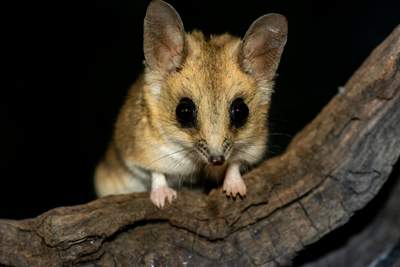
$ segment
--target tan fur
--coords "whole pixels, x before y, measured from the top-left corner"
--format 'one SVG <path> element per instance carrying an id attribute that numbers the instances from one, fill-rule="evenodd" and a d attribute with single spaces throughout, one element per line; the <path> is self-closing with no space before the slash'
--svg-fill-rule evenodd
<path id="1" fill-rule="evenodd" d="M 220 150 L 225 138 L 238 141 L 237 151 L 233 150 L 230 161 L 245 162 L 252 164 L 260 160 L 266 146 L 268 101 L 272 90 L 272 82 L 268 87 L 260 88 L 253 78 L 241 71 L 236 60 L 240 39 L 227 34 L 213 37 L 207 42 L 201 32 L 196 31 L 187 35 L 189 50 L 187 59 L 181 71 L 173 73 L 164 79 L 159 73 L 147 73 L 137 81 L 130 91 L 117 121 L 113 144 L 110 148 L 109 155 L 97 169 L 97 181 L 115 176 L 137 166 L 163 173 L 174 175 L 189 175 L 205 165 L 196 153 L 185 155 L 188 161 L 180 164 L 169 157 L 161 158 L 165 155 L 158 148 L 170 143 L 184 143 L 190 146 L 200 139 L 211 140 L 209 149 Z M 175 117 L 175 109 L 181 97 L 190 97 L 198 105 L 199 115 L 198 120 L 200 126 L 198 130 L 180 128 Z M 247 123 L 243 129 L 235 130 L 230 129 L 229 122 L 229 106 L 233 99 L 240 96 L 247 100 L 251 114 Z M 160 95 L 154 95 L 150 87 L 161 86 Z M 103 170 L 103 164 L 112 164 L 108 171 Z M 121 161 L 111 159 L 120 152 Z M 176 165 L 185 165 L 183 173 Z M 110 168 L 115 168 L 115 174 L 111 175 Z M 177 151 L 186 147 L 178 147 Z"/>
<path id="2" fill-rule="evenodd" d="M 150 172 L 164 173 L 168 179 L 190 177 L 201 171 L 214 178 L 222 179 L 226 168 L 229 164 L 236 163 L 242 166 L 252 165 L 260 161 L 266 149 L 267 125 L 267 117 L 273 84 L 271 79 L 261 79 L 247 73 L 240 67 L 239 56 L 242 40 L 228 34 L 206 38 L 199 30 L 185 35 L 185 56 L 181 66 L 174 71 L 166 72 L 159 68 L 146 67 L 145 72 L 132 87 L 120 112 L 115 128 L 113 139 L 105 158 L 97 167 L 95 182 L 98 196 L 138 191 L 150 190 Z M 175 110 L 182 97 L 188 97 L 197 105 L 197 128 L 182 128 L 176 120 Z M 230 125 L 229 108 L 233 100 L 239 97 L 243 98 L 250 109 L 247 122 L 243 127 L 236 129 Z M 223 153 L 223 145 L 227 144 L 232 148 L 226 156 L 226 163 L 222 166 L 212 166 L 194 147 L 201 141 L 206 143 L 211 153 Z M 129 183 L 129 178 L 136 181 Z"/>

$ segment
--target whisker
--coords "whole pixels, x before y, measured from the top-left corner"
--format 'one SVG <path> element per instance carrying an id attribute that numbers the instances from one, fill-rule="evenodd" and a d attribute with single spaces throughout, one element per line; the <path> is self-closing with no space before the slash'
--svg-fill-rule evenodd
<path id="1" fill-rule="evenodd" d="M 194 151 L 195 150 L 191 149 L 187 151 L 186 152 L 183 156 L 182 159 L 174 164 L 174 168 L 178 168 L 182 165 L 183 161 L 187 158 L 188 155 L 194 152 Z M 184 178 L 183 176 L 178 176 L 178 188 L 181 188 L 183 186 L 183 182 Z"/>
<path id="2" fill-rule="evenodd" d="M 286 137 L 291 138 L 294 136 L 292 135 L 283 133 L 273 132 L 275 133 L 270 133 L 267 135 L 272 136 L 282 136 Z"/>
<path id="3" fill-rule="evenodd" d="M 168 154 L 166 154 L 150 162 L 146 167 L 149 168 L 154 164 L 159 161 L 166 158 L 170 157 L 174 155 L 188 150 L 188 148 L 185 148 L 178 150 Z"/>
<path id="4" fill-rule="evenodd" d="M 260 147 L 267 146 L 266 144 L 262 143 L 263 144 L 258 143 L 254 143 L 240 142 L 236 142 L 235 145 L 245 146 L 254 147 Z"/>
<path id="5" fill-rule="evenodd" d="M 241 142 L 237 142 L 234 144 L 238 146 L 249 147 L 266 147 L 266 150 L 269 151 L 277 152 L 281 152 L 283 151 L 285 147 L 283 146 L 268 144 L 263 144 L 265 143 L 260 144 L 254 143 Z"/>
<path id="6" fill-rule="evenodd" d="M 245 137 L 243 138 L 239 138 L 234 141 L 238 141 L 250 140 L 254 139 L 258 140 L 262 139 L 260 140 L 264 140 L 267 138 L 265 137 L 266 138 L 262 137 L 261 136 L 261 139 L 259 135 L 254 135 L 252 136 Z"/>
<path id="7" fill-rule="evenodd" d="M 268 133 L 268 135 L 264 137 L 259 135 L 253 135 L 242 138 L 239 138 L 235 140 L 237 141 L 250 140 L 255 139 L 259 140 L 260 138 L 265 140 L 266 138 L 267 140 L 268 136 L 284 136 L 290 138 L 294 137 L 293 136 L 288 134 L 276 132 L 271 132 L 273 133 Z"/>
<path id="8" fill-rule="evenodd" d="M 251 153 L 239 148 L 235 148 L 236 150 L 242 153 L 244 153 L 249 156 L 256 160 L 258 160 L 258 157 L 257 157 L 252 154 Z"/>

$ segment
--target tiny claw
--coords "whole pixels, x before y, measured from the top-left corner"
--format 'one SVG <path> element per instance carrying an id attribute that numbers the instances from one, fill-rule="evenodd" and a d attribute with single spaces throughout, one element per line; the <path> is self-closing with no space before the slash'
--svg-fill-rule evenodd
<path id="1" fill-rule="evenodd" d="M 236 198 L 237 194 L 238 195 L 243 198 L 244 196 L 245 198 L 247 189 L 245 184 L 243 180 L 239 179 L 241 180 L 229 181 L 225 182 L 223 186 L 223 191 L 227 196 L 228 197 Z"/>
<path id="2" fill-rule="evenodd" d="M 173 200 L 177 198 L 177 194 L 175 190 L 172 189 L 167 186 L 162 186 L 152 190 L 150 194 L 150 198 L 153 204 L 159 208 L 161 209 L 164 208 L 165 204 L 165 200 L 167 199 L 167 200 L 170 205 L 173 201 Z"/>

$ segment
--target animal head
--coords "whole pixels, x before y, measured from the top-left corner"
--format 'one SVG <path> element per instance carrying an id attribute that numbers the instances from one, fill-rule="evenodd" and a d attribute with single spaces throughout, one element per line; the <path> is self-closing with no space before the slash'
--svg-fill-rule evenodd
<path id="1" fill-rule="evenodd" d="M 267 127 L 267 117 L 271 94 L 273 90 L 273 81 L 287 37 L 287 23 L 285 18 L 278 14 L 268 14 L 257 19 L 249 28 L 243 39 L 226 34 L 207 38 L 200 32 L 185 33 L 182 21 L 173 7 L 165 2 L 158 0 L 150 2 L 144 22 L 145 81 L 144 98 L 148 107 L 151 121 L 168 141 L 176 145 L 195 151 L 191 155 L 204 164 L 221 165 L 227 162 L 254 163 L 260 160 L 266 149 Z"/>

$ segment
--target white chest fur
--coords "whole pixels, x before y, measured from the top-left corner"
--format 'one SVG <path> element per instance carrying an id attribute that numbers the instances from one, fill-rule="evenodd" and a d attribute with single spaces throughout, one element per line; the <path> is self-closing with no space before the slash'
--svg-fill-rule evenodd
<path id="1" fill-rule="evenodd" d="M 196 171 L 197 167 L 193 158 L 193 153 L 194 153 L 193 149 L 185 148 L 181 146 L 174 144 L 166 144 L 160 146 L 158 153 L 159 153 L 158 158 L 159 158 L 157 166 L 158 166 L 165 170 L 163 172 L 170 174 L 177 175 L 189 175 Z"/>

